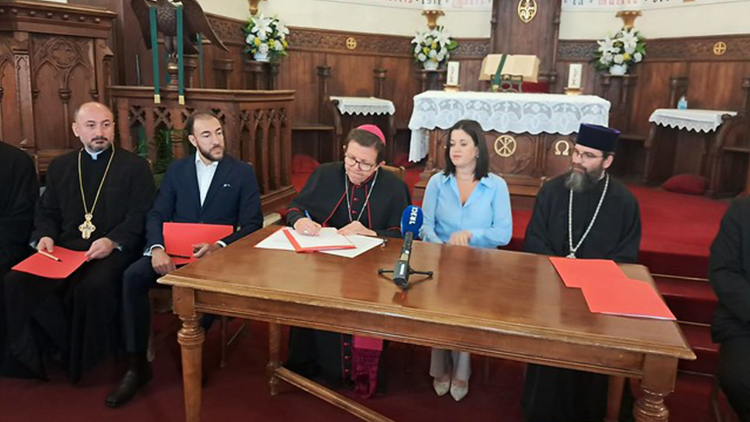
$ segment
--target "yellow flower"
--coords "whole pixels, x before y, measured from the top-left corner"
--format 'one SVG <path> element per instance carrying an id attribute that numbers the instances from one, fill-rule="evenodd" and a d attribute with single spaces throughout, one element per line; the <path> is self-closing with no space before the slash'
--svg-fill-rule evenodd
<path id="1" fill-rule="evenodd" d="M 434 42 L 432 42 L 430 47 L 433 49 L 436 49 L 437 47 L 437 43 L 433 41 Z"/>
<path id="2" fill-rule="evenodd" d="M 269 47 L 273 48 L 275 44 L 275 42 L 272 38 L 270 41 L 269 39 L 268 45 L 269 43 Z"/>
<path id="3" fill-rule="evenodd" d="M 423 50 L 424 54 L 429 54 L 430 49 L 427 47 L 425 47 L 421 50 Z"/>
<path id="4" fill-rule="evenodd" d="M 289 45 L 288 44 L 286 40 L 285 39 L 282 43 L 285 48 Z"/>
<path id="5" fill-rule="evenodd" d="M 624 53 L 623 56 L 623 61 L 629 61 L 631 59 L 631 55 L 628 53 Z"/>
<path id="6" fill-rule="evenodd" d="M 257 47 L 258 46 L 262 43 L 261 42 L 260 38 L 256 37 L 255 36 L 254 43 Z"/>

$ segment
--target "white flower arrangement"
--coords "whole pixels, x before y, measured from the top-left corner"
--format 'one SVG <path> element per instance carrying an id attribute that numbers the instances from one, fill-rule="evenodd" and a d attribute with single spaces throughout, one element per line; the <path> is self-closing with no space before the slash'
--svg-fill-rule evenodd
<path id="1" fill-rule="evenodd" d="M 270 59 L 276 59 L 287 55 L 286 50 L 288 46 L 287 37 L 289 33 L 289 29 L 276 17 L 265 17 L 261 15 L 251 16 L 247 26 L 244 30 L 246 47 L 244 52 L 263 57 L 267 57 Z"/>
<path id="2" fill-rule="evenodd" d="M 457 48 L 458 43 L 452 39 L 450 34 L 443 26 L 439 26 L 434 29 L 422 32 L 418 32 L 411 42 L 413 49 L 413 54 L 416 62 L 423 63 L 430 61 L 435 63 L 435 67 L 448 60 L 450 56 L 450 52 Z"/>
<path id="3" fill-rule="evenodd" d="M 625 74 L 629 68 L 641 62 L 646 54 L 646 44 L 644 40 L 636 30 L 632 28 L 628 29 L 624 28 L 613 37 L 607 37 L 603 40 L 597 42 L 599 46 L 594 57 L 594 65 L 597 70 L 604 70 L 609 71 L 614 74 Z"/>

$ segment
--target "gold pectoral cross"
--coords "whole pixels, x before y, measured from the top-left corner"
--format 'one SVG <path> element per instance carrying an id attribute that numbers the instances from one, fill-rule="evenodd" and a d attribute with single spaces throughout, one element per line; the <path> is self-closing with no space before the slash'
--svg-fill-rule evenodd
<path id="1" fill-rule="evenodd" d="M 85 213 L 85 222 L 78 226 L 79 231 L 81 231 L 83 239 L 89 239 L 91 235 L 96 229 L 92 222 L 93 215 L 90 213 Z"/>

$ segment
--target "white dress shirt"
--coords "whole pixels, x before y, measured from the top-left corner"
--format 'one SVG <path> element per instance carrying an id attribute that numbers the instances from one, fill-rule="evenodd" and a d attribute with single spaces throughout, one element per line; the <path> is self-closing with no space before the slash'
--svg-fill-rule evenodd
<path id="1" fill-rule="evenodd" d="M 203 205 L 218 165 L 218 161 L 213 161 L 208 165 L 205 164 L 198 153 L 196 153 L 196 170 L 199 189 L 201 207 Z"/>

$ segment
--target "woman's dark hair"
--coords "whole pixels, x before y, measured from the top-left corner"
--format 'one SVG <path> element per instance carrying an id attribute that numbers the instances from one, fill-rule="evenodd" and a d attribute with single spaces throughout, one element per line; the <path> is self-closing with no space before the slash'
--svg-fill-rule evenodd
<path id="1" fill-rule="evenodd" d="M 348 134 L 346 138 L 347 143 L 344 147 L 344 149 L 349 142 L 353 141 L 364 147 L 374 147 L 377 152 L 377 164 L 385 160 L 385 144 L 378 136 L 366 130 L 354 128 Z"/>
<path id="2" fill-rule="evenodd" d="M 489 160 L 486 143 L 484 137 L 484 132 L 478 122 L 471 120 L 461 120 L 448 130 L 448 139 L 445 146 L 445 159 L 446 165 L 444 173 L 447 176 L 455 173 L 456 169 L 450 158 L 450 148 L 451 150 L 450 139 L 454 130 L 462 130 L 470 136 L 478 150 L 478 153 L 474 175 L 475 180 L 479 180 L 484 177 L 488 177 L 489 165 Z"/>

